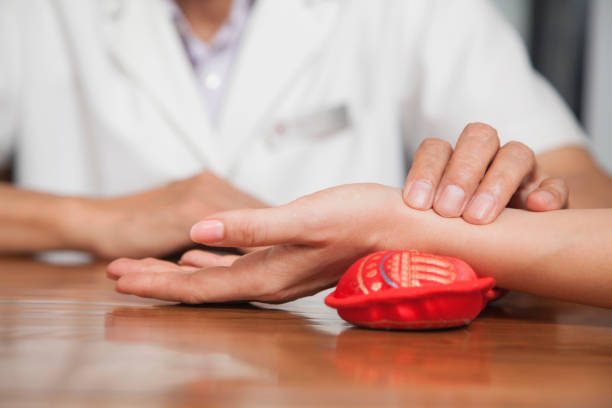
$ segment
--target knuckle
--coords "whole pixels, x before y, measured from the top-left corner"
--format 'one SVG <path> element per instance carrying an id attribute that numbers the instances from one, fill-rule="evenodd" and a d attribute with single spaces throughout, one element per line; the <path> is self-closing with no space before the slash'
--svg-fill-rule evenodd
<path id="1" fill-rule="evenodd" d="M 542 183 L 542 187 L 548 187 L 549 190 L 553 190 L 553 192 L 557 192 L 561 194 L 562 195 L 566 195 L 569 191 L 568 185 L 567 184 L 565 180 L 560 178 L 555 178 L 551 179 L 548 179 L 546 182 Z"/>
<path id="2" fill-rule="evenodd" d="M 254 246 L 259 237 L 260 239 L 265 237 L 265 233 L 262 233 L 261 226 L 251 221 L 245 221 L 242 227 L 239 231 L 239 241 L 244 243 L 244 245 L 249 246 Z"/>
<path id="3" fill-rule="evenodd" d="M 484 173 L 485 169 L 472 161 L 464 160 L 466 161 L 455 162 L 451 171 L 449 171 L 445 178 L 449 180 L 451 183 L 456 184 L 462 187 L 466 187 L 474 184 L 478 182 Z"/>
<path id="4" fill-rule="evenodd" d="M 507 172 L 496 171 L 490 175 L 491 179 L 492 179 L 495 186 L 497 186 L 497 189 L 502 188 L 500 189 L 509 188 L 518 188 L 520 184 L 520 180 L 511 173 Z"/>
<path id="5" fill-rule="evenodd" d="M 422 141 L 413 161 L 409 174 L 407 178 L 407 182 L 416 178 L 429 180 L 433 184 L 437 183 L 452 154 L 453 150 L 452 146 L 447 141 L 440 139 L 426 139 Z"/>

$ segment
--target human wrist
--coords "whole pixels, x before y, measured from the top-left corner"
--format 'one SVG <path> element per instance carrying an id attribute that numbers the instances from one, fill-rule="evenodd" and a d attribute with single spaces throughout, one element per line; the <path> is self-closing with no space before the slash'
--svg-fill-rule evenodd
<path id="1" fill-rule="evenodd" d="M 65 198 L 61 204 L 61 208 L 60 217 L 55 217 L 59 222 L 59 229 L 64 247 L 71 249 L 89 252 L 95 254 L 99 254 L 102 250 L 100 242 L 103 240 L 103 230 L 109 218 L 107 212 L 102 204 L 102 200 L 87 198 Z"/>
<path id="2" fill-rule="evenodd" d="M 448 234 L 452 234 L 455 229 L 456 219 L 450 219 L 442 217 L 437 214 L 432 210 L 418 210 L 408 207 L 401 200 L 389 207 L 385 213 L 386 224 L 379 240 L 379 250 L 390 249 L 411 249 L 425 252 L 438 253 L 441 248 L 441 240 Z"/>
<path id="3" fill-rule="evenodd" d="M 369 230 L 371 233 L 369 238 L 375 250 L 402 249 L 409 249 L 426 250 L 429 246 L 429 239 L 425 240 L 428 236 L 426 226 L 426 220 L 428 211 L 415 210 L 405 205 L 402 199 L 401 190 L 388 188 L 383 208 L 377 211 Z"/>

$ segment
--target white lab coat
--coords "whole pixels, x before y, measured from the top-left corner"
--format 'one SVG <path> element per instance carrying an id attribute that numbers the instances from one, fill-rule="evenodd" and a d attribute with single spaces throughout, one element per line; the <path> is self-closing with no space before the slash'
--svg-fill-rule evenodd
<path id="1" fill-rule="evenodd" d="M 217 124 L 209 120 L 190 65 L 163 0 L 0 0 L 0 162 L 4 164 L 12 156 L 18 186 L 67 195 L 110 196 L 146 189 L 209 169 L 263 200 L 275 205 L 332 185 L 366 181 L 401 186 L 405 175 L 407 160 L 425 137 L 438 137 L 454 143 L 467 122 L 484 121 L 498 128 L 502 141 L 521 140 L 538 152 L 566 145 L 584 143 L 583 133 L 560 98 L 529 66 L 525 50 L 513 29 L 485 1 L 403 0 L 257 0 L 251 14 Z"/>

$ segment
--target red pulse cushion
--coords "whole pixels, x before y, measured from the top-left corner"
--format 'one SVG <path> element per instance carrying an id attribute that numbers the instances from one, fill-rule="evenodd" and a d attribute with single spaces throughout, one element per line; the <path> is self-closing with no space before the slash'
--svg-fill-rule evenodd
<path id="1" fill-rule="evenodd" d="M 470 266 L 460 259 L 405 250 L 389 250 L 370 254 L 358 260 L 347 270 L 338 283 L 336 290 L 326 297 L 325 302 L 328 306 L 336 308 L 341 318 L 358 326 L 386 329 L 433 329 L 467 325 L 479 314 L 489 301 L 500 296 L 499 292 L 493 289 L 495 282 L 493 278 L 479 278 Z"/>

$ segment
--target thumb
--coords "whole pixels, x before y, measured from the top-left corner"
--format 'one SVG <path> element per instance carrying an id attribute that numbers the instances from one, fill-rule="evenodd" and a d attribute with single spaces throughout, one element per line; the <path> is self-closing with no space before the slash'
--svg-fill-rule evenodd
<path id="1" fill-rule="evenodd" d="M 526 208 L 531 211 L 546 211 L 562 209 L 568 207 L 568 202 L 569 190 L 565 181 L 560 178 L 549 178 L 542 181 L 537 188 L 529 193 L 526 200 Z"/>
<path id="2" fill-rule="evenodd" d="M 282 244 L 308 244 L 307 240 L 303 238 L 305 226 L 303 219 L 294 209 L 288 206 L 282 206 L 273 208 L 236 210 L 215 214 L 195 224 L 192 228 L 190 234 L 192 240 L 201 244 L 225 247 L 252 247 Z"/>

